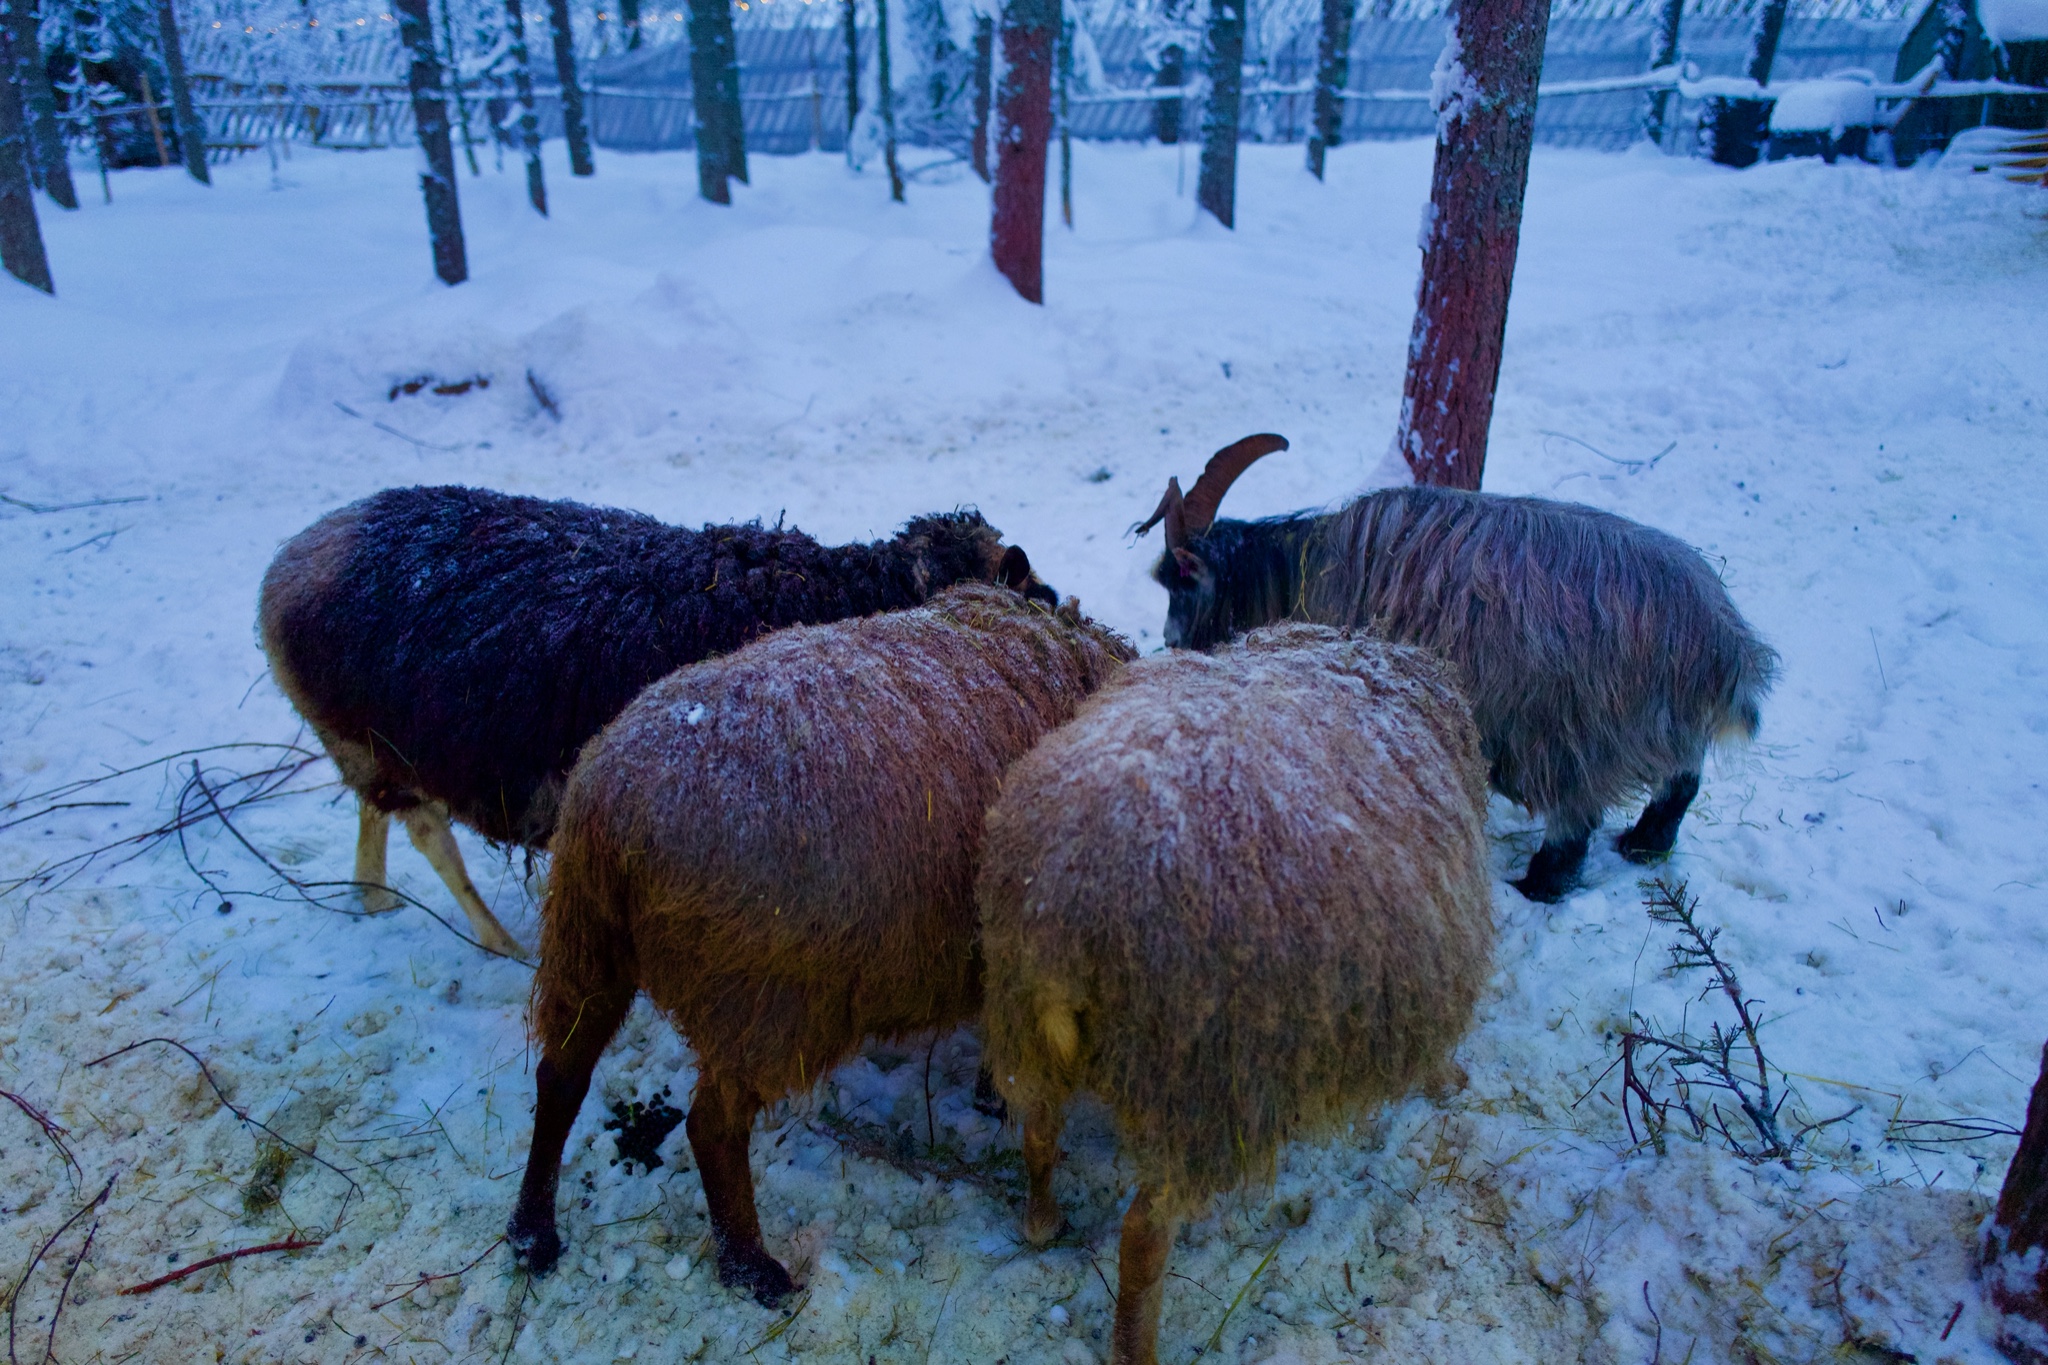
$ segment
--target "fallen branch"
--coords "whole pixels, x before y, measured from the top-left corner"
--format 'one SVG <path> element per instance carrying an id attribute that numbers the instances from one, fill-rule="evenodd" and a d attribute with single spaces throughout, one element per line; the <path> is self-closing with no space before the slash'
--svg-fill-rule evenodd
<path id="1" fill-rule="evenodd" d="M 80 509 L 145 502 L 151 500 L 145 495 L 138 495 L 109 498 L 96 498 L 75 502 L 59 504 L 39 504 L 0 493 L 0 503 L 26 510 L 34 514 L 51 514 Z"/>
<path id="2" fill-rule="evenodd" d="M 135 1297 L 179 1281 L 217 1265 L 245 1257 L 276 1252 L 293 1252 L 322 1245 L 320 1239 L 291 1238 L 282 1241 L 239 1249 L 209 1257 L 152 1280 L 116 1291 L 121 1295 Z"/>
<path id="3" fill-rule="evenodd" d="M 407 1297 L 421 1287 L 440 1280 L 459 1278 L 478 1265 L 507 1239 L 501 1234 L 470 1262 L 457 1271 L 437 1274 L 420 1273 L 416 1281 L 404 1286 L 403 1292 L 372 1305 L 369 1311 L 377 1311 L 389 1304 Z M 398 1287 L 395 1283 L 385 1287 Z"/>
<path id="4" fill-rule="evenodd" d="M 66 1130 L 24 1098 L 12 1092 L 0 1091 L 0 1097 L 11 1102 L 25 1114 L 39 1129 L 47 1140 L 57 1148 L 69 1168 L 76 1174 L 82 1174 L 82 1169 L 63 1140 Z"/>
<path id="5" fill-rule="evenodd" d="M 72 1215 L 41 1245 L 32 1257 L 8 1297 L 8 1358 L 11 1365 L 19 1365 L 16 1353 L 16 1334 L 17 1316 L 22 1293 L 38 1265 L 54 1244 L 73 1226 L 89 1212 L 99 1207 L 109 1195 L 118 1176 L 110 1177 L 100 1192 Z"/>

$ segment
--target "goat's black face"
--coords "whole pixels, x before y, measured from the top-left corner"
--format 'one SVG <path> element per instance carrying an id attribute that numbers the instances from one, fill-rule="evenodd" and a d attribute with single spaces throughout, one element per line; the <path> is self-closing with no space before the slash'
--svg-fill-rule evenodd
<path id="1" fill-rule="evenodd" d="M 1183 549 L 1164 553 L 1154 568 L 1154 578 L 1169 591 L 1169 606 L 1164 631 L 1165 642 L 1169 647 L 1207 650 L 1222 642 L 1224 635 L 1218 620 L 1216 576 L 1208 564 L 1192 551 Z"/>

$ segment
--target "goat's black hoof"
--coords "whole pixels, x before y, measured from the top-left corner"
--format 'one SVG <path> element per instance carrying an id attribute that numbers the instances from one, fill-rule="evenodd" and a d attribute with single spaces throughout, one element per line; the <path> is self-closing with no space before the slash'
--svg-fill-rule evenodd
<path id="1" fill-rule="evenodd" d="M 1544 904 L 1556 904 L 1572 891 L 1576 884 L 1576 874 L 1560 876 L 1541 870 L 1532 869 L 1526 876 L 1510 884 L 1529 901 Z"/>
<path id="2" fill-rule="evenodd" d="M 721 1249 L 718 1255 L 718 1276 L 721 1284 L 730 1289 L 749 1293 L 761 1306 L 772 1309 L 777 1308 L 796 1291 L 796 1285 L 784 1267 L 759 1247 Z"/>
<path id="3" fill-rule="evenodd" d="M 546 1276 L 559 1261 L 563 1248 L 558 1232 L 552 1221 L 530 1226 L 516 1210 L 507 1227 L 506 1237 L 514 1253 L 515 1261 L 535 1277 Z"/>
<path id="4" fill-rule="evenodd" d="M 1632 838 L 1630 832 L 1617 837 L 1615 846 L 1618 853 L 1630 863 L 1640 865 L 1652 865 L 1664 862 L 1670 857 L 1672 849 L 1670 844 L 1660 845 L 1652 841 L 1639 841 Z"/>
<path id="5" fill-rule="evenodd" d="M 977 1074 L 974 1091 L 971 1103 L 974 1110 L 1000 1122 L 1007 1122 L 1009 1115 L 1007 1104 L 995 1087 L 990 1073 L 984 1067 Z"/>

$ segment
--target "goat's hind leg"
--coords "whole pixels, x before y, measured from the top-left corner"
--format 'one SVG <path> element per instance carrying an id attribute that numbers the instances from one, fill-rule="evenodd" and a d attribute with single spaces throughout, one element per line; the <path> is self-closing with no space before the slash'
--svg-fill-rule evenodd
<path id="1" fill-rule="evenodd" d="M 525 959 L 529 953 L 500 923 L 485 904 L 469 876 L 452 830 L 445 805 L 429 801 L 400 813 L 414 847 L 428 860 L 463 910 L 479 943 L 488 951 L 507 957 Z"/>
<path id="2" fill-rule="evenodd" d="M 1644 810 L 1635 825 L 1617 838 L 1616 847 L 1624 858 L 1638 864 L 1660 861 L 1672 852 L 1680 825 L 1700 787 L 1701 775 L 1696 769 L 1675 775 Z"/>
<path id="3" fill-rule="evenodd" d="M 365 913 L 382 913 L 397 908 L 400 898 L 390 889 L 387 856 L 390 816 L 359 794 L 359 832 L 355 855 L 353 879 Z"/>
<path id="4" fill-rule="evenodd" d="M 1592 831 L 1598 825 L 1598 818 L 1568 825 L 1553 812 L 1547 816 L 1545 841 L 1533 856 L 1523 877 L 1512 884 L 1530 901 L 1549 904 L 1557 902 L 1577 886 L 1579 874 L 1588 853 Z"/>
<path id="5" fill-rule="evenodd" d="M 762 1103 L 748 1087 L 705 1066 L 700 1072 L 685 1127 L 703 1184 L 716 1252 L 719 1281 L 728 1288 L 749 1292 L 764 1307 L 776 1308 L 796 1287 L 788 1273 L 763 1247 L 749 1160 L 751 1128 Z"/>

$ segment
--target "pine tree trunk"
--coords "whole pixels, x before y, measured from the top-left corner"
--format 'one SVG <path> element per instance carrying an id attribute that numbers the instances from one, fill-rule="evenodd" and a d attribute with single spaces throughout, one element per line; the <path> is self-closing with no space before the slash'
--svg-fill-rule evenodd
<path id="1" fill-rule="evenodd" d="M 1653 71 L 1673 66 L 1678 62 L 1681 24 L 1685 0 L 1664 0 L 1658 26 L 1654 34 L 1650 65 Z M 1673 93 L 1669 88 L 1649 91 L 1644 126 L 1645 135 L 1653 143 L 1661 147 L 1666 133 L 1670 97 Z"/>
<path id="2" fill-rule="evenodd" d="M 1517 250 L 1550 0 L 1464 0 L 1459 9 L 1436 83 L 1449 94 L 1438 111 L 1438 133 L 1421 279 L 1395 445 L 1419 483 L 1478 489 L 1481 483 Z"/>
<path id="3" fill-rule="evenodd" d="M 718 6 L 716 20 L 724 51 L 729 57 L 720 73 L 719 92 L 725 110 L 722 122 L 727 137 L 726 162 L 729 174 L 743 184 L 749 183 L 749 176 L 736 40 L 730 0 Z"/>
<path id="4" fill-rule="evenodd" d="M 847 66 L 846 87 L 847 109 L 846 130 L 847 148 L 850 159 L 854 132 L 861 106 L 859 85 L 860 69 L 857 15 L 857 0 L 842 0 L 842 28 Z"/>
<path id="5" fill-rule="evenodd" d="M 1351 38 L 1355 0 L 1323 0 L 1313 118 L 1314 129 L 1308 143 L 1308 168 L 1319 181 L 1324 178 L 1326 150 L 1341 144 L 1344 105 L 1343 94 L 1348 85 L 1348 55 Z"/>
<path id="6" fill-rule="evenodd" d="M 2032 1090 L 2020 1143 L 2006 1176 L 1985 1247 L 1985 1280 L 1992 1305 L 2004 1316 L 1996 1345 L 2019 1365 L 2048 1365 L 2048 1047 L 2044 1047 L 2041 1072 Z"/>
<path id="7" fill-rule="evenodd" d="M 0 81 L 0 266 L 20 281 L 49 293 L 55 293 L 36 215 L 31 175 L 28 127 L 23 115 L 20 85 L 12 58 L 13 41 L 8 30 L 0 28 Z"/>
<path id="8" fill-rule="evenodd" d="M 1769 102 L 1750 99 L 1741 100 L 1717 98 L 1709 101 L 1703 122 L 1708 134 L 1713 162 L 1734 167 L 1746 167 L 1758 161 L 1768 136 Z M 1745 74 L 1760 86 L 1768 83 L 1786 16 L 1788 0 L 1765 0 L 1752 34 Z"/>
<path id="9" fill-rule="evenodd" d="M 627 51 L 637 50 L 642 46 L 641 10 L 639 0 L 620 0 L 619 9 L 621 24 L 626 36 Z"/>
<path id="10" fill-rule="evenodd" d="M 1071 230 L 1073 226 L 1072 191 L 1072 158 L 1071 151 L 1069 91 L 1071 75 L 1074 20 L 1064 18 L 1060 26 L 1056 64 L 1057 91 L 1056 122 L 1058 130 L 1060 203 L 1063 224 Z"/>
<path id="11" fill-rule="evenodd" d="M 988 136 L 993 77 L 993 21 L 988 15 L 977 16 L 974 29 L 972 107 L 973 126 L 971 152 L 971 164 L 975 173 L 986 183 L 990 180 Z"/>
<path id="12" fill-rule="evenodd" d="M 1182 100 L 1177 97 L 1153 100 L 1155 137 L 1164 145 L 1173 145 L 1179 143 L 1183 116 Z M 1185 50 L 1175 43 L 1162 49 L 1159 69 L 1155 74 L 1153 84 L 1156 89 L 1178 89 L 1186 84 Z"/>
<path id="13" fill-rule="evenodd" d="M 578 83 L 573 46 L 573 33 L 568 0 L 550 0 L 550 24 L 566 141 L 569 149 L 572 175 L 586 177 L 595 174 L 582 92 Z"/>
<path id="14" fill-rule="evenodd" d="M 1210 88 L 1203 115 L 1203 142 L 1197 191 L 1197 202 L 1227 228 L 1234 228 L 1235 172 L 1240 115 L 1245 27 L 1245 0 L 1210 0 L 1205 59 Z"/>
<path id="15" fill-rule="evenodd" d="M 184 64 L 180 34 L 173 0 L 157 0 L 157 12 L 162 52 L 180 147 L 188 174 L 199 183 L 211 185 L 206 160 L 204 126 L 196 113 Z"/>
<path id="16" fill-rule="evenodd" d="M 892 202 L 905 202 L 904 185 L 899 166 L 891 70 L 887 0 L 875 0 L 877 13 L 878 112 L 884 129 L 885 164 L 889 178 Z"/>
<path id="17" fill-rule="evenodd" d="M 442 83 L 442 71 L 433 36 L 428 0 L 396 0 L 401 40 L 410 57 L 408 81 L 419 140 L 427 165 L 421 181 L 436 275 L 451 286 L 467 279 L 466 254 L 460 217 L 451 132 Z"/>
<path id="18" fill-rule="evenodd" d="M 541 141 L 530 67 L 521 0 L 505 0 L 515 92 L 519 110 L 518 125 L 525 162 L 529 200 L 536 211 L 545 217 L 548 212 L 541 154 Z"/>
<path id="19" fill-rule="evenodd" d="M 79 205 L 68 162 L 68 155 L 40 43 L 39 26 L 31 0 L 0 0 L 0 25 L 5 25 L 11 35 L 11 66 L 17 80 L 22 113 L 27 122 L 32 151 L 31 180 L 63 208 L 76 209 Z"/>
<path id="20" fill-rule="evenodd" d="M 688 31 L 694 110 L 696 118 L 696 150 L 701 196 L 712 203 L 731 203 L 729 180 L 736 175 L 730 159 L 735 138 L 727 125 L 731 112 L 725 96 L 725 75 L 734 63 L 729 16 L 729 0 L 690 0 Z"/>
<path id="21" fill-rule="evenodd" d="M 991 240 L 993 261 L 1027 302 L 1043 303 L 1043 231 L 1048 142 L 1051 129 L 1051 90 L 1054 42 L 1059 19 L 1059 0 L 1007 0 L 1002 9 L 1001 41 L 1005 67 L 997 97 L 996 157 Z"/>
<path id="22" fill-rule="evenodd" d="M 467 101 L 462 88 L 462 78 L 455 26 L 451 19 L 448 0 L 440 0 L 443 39 L 446 45 L 445 62 L 459 130 L 466 160 L 473 177 L 480 175 L 469 118 Z"/>

